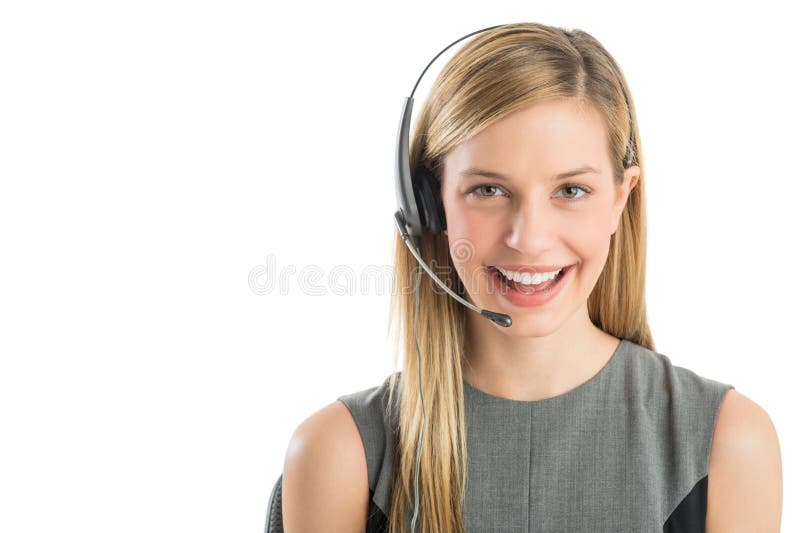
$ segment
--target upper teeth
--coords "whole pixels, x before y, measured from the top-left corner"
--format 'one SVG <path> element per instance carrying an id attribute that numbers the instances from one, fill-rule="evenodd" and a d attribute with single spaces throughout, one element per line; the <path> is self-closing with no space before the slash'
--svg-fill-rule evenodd
<path id="1" fill-rule="evenodd" d="M 519 283 L 534 285 L 548 281 L 554 278 L 563 269 L 559 269 L 555 271 L 544 273 L 537 273 L 533 274 L 527 273 L 523 273 L 505 270 L 499 267 L 496 267 L 505 277 Z"/>

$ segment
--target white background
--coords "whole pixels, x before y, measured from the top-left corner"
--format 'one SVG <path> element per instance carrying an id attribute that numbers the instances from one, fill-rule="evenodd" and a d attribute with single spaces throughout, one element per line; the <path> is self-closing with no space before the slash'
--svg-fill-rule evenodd
<path id="1" fill-rule="evenodd" d="M 450 42 L 477 29 L 508 22 L 533 21 L 586 30 L 599 39 L 621 64 L 637 107 L 646 165 L 648 224 L 648 314 L 659 352 L 701 375 L 731 384 L 770 413 L 783 450 L 784 502 L 798 501 L 797 358 L 797 238 L 799 197 L 797 33 L 784 4 L 769 1 L 735 9 L 724 4 L 519 2 L 515 3 L 355 3 L 159 2 L 6 2 L 0 16 L 0 531 L 162 532 L 263 532 L 268 496 L 282 469 L 287 443 L 298 423 L 339 396 L 377 385 L 394 369 L 387 327 L 390 285 L 380 290 L 355 282 L 338 295 L 333 287 L 369 268 L 390 268 L 395 202 L 393 159 L 402 101 L 429 60 Z M 418 109 L 433 79 L 455 47 L 434 63 L 415 96 Z M 283 271 L 286 285 L 258 291 L 271 260 L 273 283 Z M 786 504 L 782 530 L 799 531 L 800 516 Z M 298 271 L 317 267 L 322 275 L 300 282 Z"/>

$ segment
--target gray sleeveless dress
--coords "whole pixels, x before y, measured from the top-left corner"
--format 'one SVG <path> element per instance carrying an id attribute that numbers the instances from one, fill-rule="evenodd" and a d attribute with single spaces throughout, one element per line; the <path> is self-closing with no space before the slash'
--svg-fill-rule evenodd
<path id="1" fill-rule="evenodd" d="M 668 357 L 623 339 L 605 366 L 588 381 L 559 396 L 537 401 L 516 401 L 490 395 L 464 382 L 468 461 L 467 489 L 463 515 L 467 532 L 701 532 L 705 530 L 708 463 L 716 417 L 724 394 L 734 386 L 702 377 L 685 368 L 673 366 Z M 379 386 L 339 397 L 350 411 L 362 437 L 367 459 L 371 503 L 366 531 L 385 531 L 390 508 L 396 428 L 385 416 L 389 377 Z"/>

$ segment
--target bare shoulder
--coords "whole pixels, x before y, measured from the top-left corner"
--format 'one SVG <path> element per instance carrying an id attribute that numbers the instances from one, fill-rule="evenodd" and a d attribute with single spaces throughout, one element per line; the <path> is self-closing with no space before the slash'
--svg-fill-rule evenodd
<path id="1" fill-rule="evenodd" d="M 726 394 L 720 406 L 713 437 L 709 462 L 706 530 L 710 533 L 725 532 L 780 532 L 782 497 L 782 471 L 780 449 L 777 433 L 770 417 L 762 407 L 736 390 L 731 388 Z"/>
<path id="2" fill-rule="evenodd" d="M 359 431 L 346 405 L 337 400 L 314 413 L 300 424 L 291 437 L 284 462 L 282 498 L 284 527 L 285 533 L 301 533 L 315 531 L 363 532 L 366 524 L 369 501 L 368 477 L 366 455 Z"/>

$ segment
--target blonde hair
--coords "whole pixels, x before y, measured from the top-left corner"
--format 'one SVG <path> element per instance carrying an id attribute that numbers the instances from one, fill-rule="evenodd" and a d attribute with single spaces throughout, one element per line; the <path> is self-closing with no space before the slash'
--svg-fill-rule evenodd
<path id="1" fill-rule="evenodd" d="M 599 328 L 612 335 L 655 350 L 646 317 L 645 292 L 646 229 L 644 175 L 638 129 L 632 100 L 626 102 L 627 83 L 610 55 L 595 38 L 582 30 L 568 30 L 537 23 L 514 23 L 480 33 L 460 48 L 444 67 L 420 109 L 410 144 L 410 169 L 426 164 L 441 180 L 441 159 L 447 152 L 495 122 L 523 108 L 549 99 L 569 97 L 596 107 L 607 124 L 609 157 L 613 164 L 615 184 L 622 184 L 624 168 L 623 162 L 633 129 L 633 163 L 641 167 L 638 183 L 629 196 L 616 233 L 612 234 L 607 262 L 587 302 L 590 319 Z M 462 509 L 466 490 L 467 460 L 462 363 L 465 347 L 466 308 L 447 295 L 425 274 L 419 289 L 418 341 L 421 353 L 426 422 L 419 474 L 419 523 L 423 532 L 464 532 Z M 397 372 L 390 378 L 387 414 L 391 416 L 392 404 L 399 402 L 399 418 L 389 525 L 391 533 L 408 532 L 418 443 L 423 417 L 418 385 L 417 348 L 412 327 L 415 308 L 414 292 L 419 266 L 394 227 L 394 280 L 389 323 L 396 331 L 395 367 L 398 353 L 403 353 L 402 377 Z M 452 263 L 446 235 L 424 232 L 420 240 L 420 255 L 430 265 L 444 265 L 442 281 L 463 296 L 464 289 Z"/>

